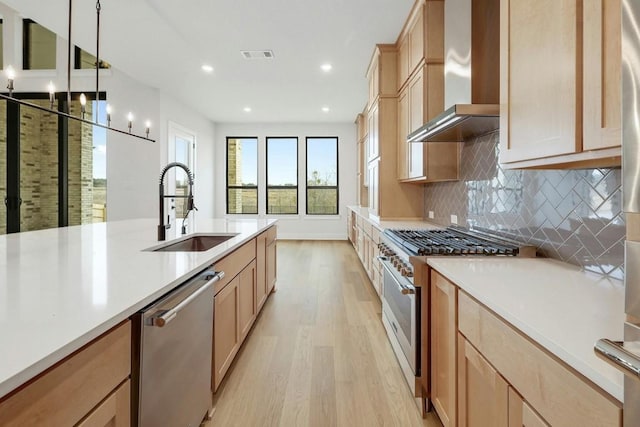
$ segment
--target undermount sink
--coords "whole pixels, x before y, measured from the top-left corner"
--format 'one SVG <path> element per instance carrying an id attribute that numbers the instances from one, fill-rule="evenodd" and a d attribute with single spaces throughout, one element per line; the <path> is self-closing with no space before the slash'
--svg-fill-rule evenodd
<path id="1" fill-rule="evenodd" d="M 158 247 L 146 249 L 150 251 L 173 252 L 199 252 L 206 251 L 238 235 L 238 233 L 233 234 L 205 234 L 195 235 L 179 241 Z"/>

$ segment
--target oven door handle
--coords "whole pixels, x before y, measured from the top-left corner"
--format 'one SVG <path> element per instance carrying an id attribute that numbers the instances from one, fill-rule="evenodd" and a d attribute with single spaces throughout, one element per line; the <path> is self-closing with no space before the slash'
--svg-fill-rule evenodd
<path id="1" fill-rule="evenodd" d="M 388 260 L 384 257 L 377 257 L 382 263 L 383 267 L 387 270 L 392 277 L 402 295 L 415 295 L 416 291 L 415 287 L 402 284 L 394 276 L 393 272 L 387 264 Z"/>

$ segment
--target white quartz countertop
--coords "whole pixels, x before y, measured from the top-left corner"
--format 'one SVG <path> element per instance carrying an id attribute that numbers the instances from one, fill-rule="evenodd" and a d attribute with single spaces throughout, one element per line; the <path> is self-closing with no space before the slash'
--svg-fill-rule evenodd
<path id="1" fill-rule="evenodd" d="M 89 342 L 223 257 L 273 224 L 277 220 L 233 219 L 204 219 L 196 221 L 192 220 L 192 233 L 239 233 L 229 240 L 205 252 L 150 252 L 143 249 L 156 246 L 157 220 L 148 219 L 121 221 L 53 229 L 0 236 L 0 398 Z M 175 228 L 167 231 L 167 242 L 178 237 Z"/>
<path id="2" fill-rule="evenodd" d="M 594 355 L 593 346 L 599 338 L 621 340 L 623 336 L 624 312 L 624 286 L 622 282 L 584 271 L 578 267 L 550 259 L 532 258 L 472 257 L 432 257 L 426 259 L 429 265 L 508 322 L 606 391 L 618 400 L 623 402 L 623 374 Z"/>
<path id="3" fill-rule="evenodd" d="M 369 212 L 367 207 L 353 206 L 348 206 L 348 208 L 360 216 L 367 219 L 371 224 L 381 231 L 388 229 L 441 229 L 446 227 L 421 219 L 411 219 L 379 220 L 369 217 Z"/>

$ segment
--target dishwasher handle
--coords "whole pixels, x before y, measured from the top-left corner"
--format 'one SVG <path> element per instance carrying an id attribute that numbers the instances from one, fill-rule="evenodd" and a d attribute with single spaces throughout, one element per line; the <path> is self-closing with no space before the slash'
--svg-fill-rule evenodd
<path id="1" fill-rule="evenodd" d="M 182 309 L 201 294 L 206 291 L 216 282 L 224 278 L 225 274 L 223 271 L 216 272 L 208 271 L 202 275 L 208 279 L 206 283 L 175 306 L 165 311 L 160 315 L 151 319 L 151 326 L 163 327 L 173 320 Z"/>

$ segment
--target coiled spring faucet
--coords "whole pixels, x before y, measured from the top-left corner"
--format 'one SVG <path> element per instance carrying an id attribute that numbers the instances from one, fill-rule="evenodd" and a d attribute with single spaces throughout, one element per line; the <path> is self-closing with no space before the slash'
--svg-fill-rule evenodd
<path id="1" fill-rule="evenodd" d="M 187 206 L 183 221 L 182 234 L 186 234 L 186 228 L 184 224 L 189 213 L 193 210 L 197 210 L 194 204 L 193 195 L 193 183 L 194 181 L 193 174 L 185 164 L 177 162 L 173 162 L 166 165 L 161 172 L 159 182 L 159 214 L 158 237 L 158 241 L 164 241 L 166 238 L 166 229 L 171 227 L 171 223 L 165 224 L 164 221 L 164 198 L 187 198 Z M 178 167 L 183 169 L 187 173 L 189 188 L 188 195 L 164 195 L 164 178 L 169 169 L 174 167 Z"/>

